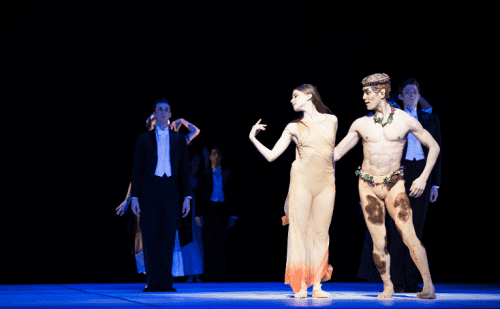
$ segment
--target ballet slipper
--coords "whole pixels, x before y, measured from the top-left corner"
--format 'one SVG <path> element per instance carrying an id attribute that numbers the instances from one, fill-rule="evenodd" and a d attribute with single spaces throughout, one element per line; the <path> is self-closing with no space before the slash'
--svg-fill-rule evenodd
<path id="1" fill-rule="evenodd" d="M 302 289 L 298 292 L 294 294 L 295 298 L 299 299 L 300 298 L 307 298 L 307 289 Z"/>
<path id="2" fill-rule="evenodd" d="M 321 284 L 318 283 L 313 286 L 313 292 L 312 297 L 315 298 L 331 298 L 332 296 L 331 294 L 327 292 L 322 290 L 321 288 Z"/>

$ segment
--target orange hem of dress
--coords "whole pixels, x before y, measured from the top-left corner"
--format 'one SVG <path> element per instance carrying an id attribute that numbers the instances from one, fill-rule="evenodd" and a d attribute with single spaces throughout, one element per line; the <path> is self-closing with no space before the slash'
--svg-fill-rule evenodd
<path id="1" fill-rule="evenodd" d="M 304 270 L 304 268 L 301 264 L 301 266 L 294 266 L 290 267 L 285 275 L 285 284 L 289 284 L 295 293 L 299 292 L 301 287 L 302 276 L 305 272 L 304 280 L 308 288 L 315 283 L 314 273 L 309 270 Z M 323 269 L 320 276 L 321 278 L 320 282 L 324 282 L 330 280 L 332 275 L 333 268 L 328 262 L 328 251 L 321 264 L 320 268 Z"/>

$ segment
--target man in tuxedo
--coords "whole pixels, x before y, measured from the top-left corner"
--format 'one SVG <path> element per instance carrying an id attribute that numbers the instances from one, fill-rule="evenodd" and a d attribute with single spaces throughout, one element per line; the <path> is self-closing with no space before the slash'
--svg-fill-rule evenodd
<path id="1" fill-rule="evenodd" d="M 156 128 L 138 136 L 134 155 L 131 185 L 131 196 L 132 210 L 136 215 L 141 217 L 140 222 L 145 250 L 146 273 L 148 277 L 148 286 L 143 292 L 174 292 L 172 271 L 173 253 L 175 242 L 175 233 L 179 226 L 181 214 L 181 204 L 180 199 L 181 193 L 184 198 L 182 205 L 182 217 L 186 217 L 190 209 L 191 190 L 190 183 L 190 161 L 186 141 L 184 136 L 170 129 L 168 122 L 171 116 L 170 104 L 164 99 L 160 99 L 154 104 L 153 109 L 156 121 Z"/>
<path id="2" fill-rule="evenodd" d="M 221 168 L 222 154 L 220 147 L 216 146 L 211 149 L 209 158 L 212 167 L 202 173 L 199 181 L 200 195 L 197 199 L 201 203 L 197 203 L 196 214 L 196 221 L 199 226 L 203 228 L 204 252 L 205 270 L 204 274 L 206 282 L 224 282 L 226 267 L 226 263 L 225 250 L 228 232 L 228 228 L 233 227 L 237 219 L 236 214 L 235 202 L 236 196 L 234 180 L 230 171 Z"/>
<path id="3" fill-rule="evenodd" d="M 400 234 L 397 231 L 394 220 L 389 219 L 390 231 L 389 250 L 391 258 L 391 275 L 394 285 L 395 292 L 400 293 L 404 292 L 411 293 L 419 292 L 423 289 L 417 285 L 417 281 L 419 272 L 411 257 L 408 249 L 404 244 Z M 420 89 L 419 85 L 415 79 L 409 78 L 401 83 L 398 90 L 399 94 L 399 99 L 403 101 L 404 105 L 404 111 L 415 118 L 422 124 L 423 128 L 429 132 L 441 148 L 441 139 L 439 118 L 437 116 L 422 110 L 417 110 L 417 104 L 420 98 Z M 440 152 L 434 167 L 429 177 L 424 191 L 422 195 L 418 197 L 409 197 L 410 202 L 413 212 L 413 221 L 417 238 L 422 239 L 424 224 L 429 204 L 429 202 L 435 202 L 438 196 L 438 191 L 441 179 L 441 152 Z M 429 149 L 423 145 L 410 133 L 407 135 L 407 142 L 404 148 L 402 164 L 405 168 L 404 174 L 406 191 L 408 191 L 414 180 L 419 177 L 424 169 Z"/>

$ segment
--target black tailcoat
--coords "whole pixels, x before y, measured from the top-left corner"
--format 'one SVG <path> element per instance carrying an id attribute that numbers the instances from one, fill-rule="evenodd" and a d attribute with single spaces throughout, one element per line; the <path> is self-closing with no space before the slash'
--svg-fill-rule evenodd
<path id="1" fill-rule="evenodd" d="M 172 176 L 159 177 L 154 175 L 157 166 L 158 156 L 156 133 L 152 130 L 140 135 L 137 139 L 132 171 L 131 192 L 131 197 L 138 197 L 140 208 L 140 224 L 144 243 L 146 273 L 148 277 L 148 288 L 153 290 L 171 288 L 173 283 L 172 270 L 173 253 L 175 242 L 175 233 L 179 226 L 183 198 L 191 195 L 190 166 L 189 156 L 186 141 L 184 136 L 172 130 L 169 130 L 170 159 Z"/>

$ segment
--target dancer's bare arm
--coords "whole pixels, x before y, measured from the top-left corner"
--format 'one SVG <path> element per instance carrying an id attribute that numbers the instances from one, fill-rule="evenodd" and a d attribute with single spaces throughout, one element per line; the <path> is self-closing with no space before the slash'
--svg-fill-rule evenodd
<path id="1" fill-rule="evenodd" d="M 116 214 L 121 216 L 125 213 L 128 208 L 130 200 L 131 196 L 130 198 L 131 182 L 129 185 L 127 194 L 125 199 L 115 210 L 117 211 Z"/>
<path id="2" fill-rule="evenodd" d="M 334 160 L 336 161 L 340 160 L 343 156 L 357 144 L 359 140 L 359 135 L 358 130 L 357 128 L 359 124 L 359 120 L 355 120 L 357 121 L 354 121 L 349 130 L 347 134 L 337 146 L 335 147 L 334 152 Z"/>
<path id="3" fill-rule="evenodd" d="M 272 150 L 270 150 L 256 139 L 256 135 L 259 131 L 264 130 L 266 125 L 260 124 L 261 118 L 254 126 L 253 126 L 249 136 L 250 139 L 259 152 L 270 162 L 274 161 L 277 158 L 286 150 L 292 140 L 292 136 L 290 128 L 291 124 L 287 125 L 280 138 L 275 145 Z"/>
<path id="4" fill-rule="evenodd" d="M 336 134 L 338 130 L 338 120 L 336 116 L 332 115 L 331 115 L 333 119 L 334 125 L 334 142 L 336 138 Z M 335 153 L 332 157 L 332 163 L 335 170 Z"/>
<path id="5" fill-rule="evenodd" d="M 188 144 L 199 134 L 201 130 L 194 125 L 182 118 L 181 118 L 172 122 L 171 127 L 171 129 L 176 131 L 177 132 L 180 128 L 181 125 L 183 125 L 187 128 L 188 128 L 190 132 L 186 137 Z"/>
<path id="6" fill-rule="evenodd" d="M 188 143 L 189 143 L 197 136 L 198 136 L 201 130 L 191 123 L 188 122 L 183 119 L 183 125 L 184 125 L 188 128 L 190 132 L 187 137 L 188 139 Z"/>
<path id="7" fill-rule="evenodd" d="M 426 164 L 424 170 L 420 176 L 414 181 L 410 189 L 409 197 L 419 197 L 423 193 L 428 178 L 435 164 L 440 151 L 440 148 L 438 144 L 429 132 L 423 128 L 421 124 L 417 120 L 412 117 L 408 115 L 406 118 L 411 132 L 422 144 L 429 148 L 429 152 L 427 157 Z"/>

